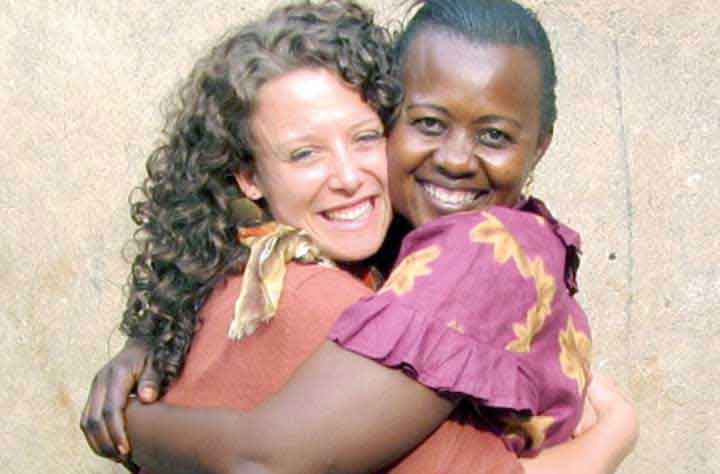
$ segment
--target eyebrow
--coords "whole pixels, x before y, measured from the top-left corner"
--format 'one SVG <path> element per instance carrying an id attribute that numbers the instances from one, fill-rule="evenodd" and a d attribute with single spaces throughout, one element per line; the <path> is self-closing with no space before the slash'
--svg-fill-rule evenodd
<path id="1" fill-rule="evenodd" d="M 407 106 L 407 109 L 410 110 L 418 108 L 427 108 L 432 109 L 445 114 L 447 115 L 451 115 L 450 113 L 446 108 L 432 104 L 422 103 L 414 103 L 412 104 Z"/>
<path id="2" fill-rule="evenodd" d="M 377 113 L 376 115 L 362 119 L 357 122 L 352 124 L 350 127 L 352 129 L 360 128 L 366 126 L 366 125 L 377 124 L 382 126 L 384 124 Z"/>
<path id="3" fill-rule="evenodd" d="M 482 123 L 498 121 L 503 121 L 510 122 L 518 128 L 522 128 L 521 122 L 513 118 L 494 114 L 490 114 L 481 117 L 473 121 L 473 123 Z M 452 117 L 452 115 L 448 109 L 434 104 L 422 103 L 414 103 L 407 106 L 408 111 L 418 108 L 428 108 Z"/>
<path id="4" fill-rule="evenodd" d="M 481 123 L 497 121 L 503 121 L 510 122 L 518 128 L 522 128 L 521 123 L 517 120 L 511 117 L 504 116 L 491 114 L 492 115 L 483 116 L 473 122 L 476 123 Z"/>
<path id="5" fill-rule="evenodd" d="M 288 140 L 278 143 L 278 146 L 287 148 L 291 148 L 300 142 L 312 139 L 320 135 L 313 131 L 300 134 L 292 137 Z M 377 116 L 373 116 L 360 119 L 356 122 L 351 124 L 348 128 L 350 131 L 354 131 L 365 126 L 377 124 L 378 126 L 383 127 L 382 120 Z"/>

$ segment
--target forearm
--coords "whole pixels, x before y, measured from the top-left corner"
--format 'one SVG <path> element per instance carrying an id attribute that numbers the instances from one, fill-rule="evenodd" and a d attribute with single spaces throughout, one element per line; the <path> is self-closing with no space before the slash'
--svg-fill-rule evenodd
<path id="1" fill-rule="evenodd" d="M 583 434 L 566 443 L 544 450 L 537 458 L 520 460 L 527 474 L 559 474 L 566 473 L 607 474 L 614 473 L 622 461 L 631 451 L 634 446 L 637 434 L 637 429 L 634 409 L 628 404 L 616 409 Z"/>
<path id="2" fill-rule="evenodd" d="M 340 349 L 332 343 L 325 343 L 321 349 L 303 365 L 284 389 L 261 406 L 249 413 L 215 409 L 191 409 L 158 404 L 143 407 L 134 402 L 128 411 L 128 428 L 134 462 L 156 473 L 203 474 L 226 473 L 321 474 L 327 472 L 361 473 L 372 472 L 393 461 L 417 445 L 445 419 L 454 405 L 396 370 L 388 369 L 364 358 Z"/>
<path id="3" fill-rule="evenodd" d="M 134 462 L 156 474 L 212 474 L 269 472 L 259 461 L 270 462 L 271 458 L 266 455 L 268 451 L 262 431 L 254 428 L 254 416 L 228 410 L 173 407 L 163 403 L 148 405 L 132 402 L 127 411 L 128 432 L 132 449 L 132 458 Z"/>

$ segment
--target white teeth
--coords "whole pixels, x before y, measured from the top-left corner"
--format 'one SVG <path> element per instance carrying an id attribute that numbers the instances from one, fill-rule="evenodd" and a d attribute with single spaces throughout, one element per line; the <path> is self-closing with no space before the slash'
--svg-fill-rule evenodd
<path id="1" fill-rule="evenodd" d="M 330 211 L 326 211 L 325 214 L 330 220 L 347 221 L 353 221 L 367 216 L 372 211 L 372 207 L 370 200 L 366 200 L 361 203 L 352 207 L 339 210 Z"/>
<path id="2" fill-rule="evenodd" d="M 433 185 L 429 183 L 423 183 L 423 187 L 434 199 L 438 200 L 447 205 L 458 206 L 468 204 L 475 200 L 478 193 L 469 191 L 451 190 Z"/>

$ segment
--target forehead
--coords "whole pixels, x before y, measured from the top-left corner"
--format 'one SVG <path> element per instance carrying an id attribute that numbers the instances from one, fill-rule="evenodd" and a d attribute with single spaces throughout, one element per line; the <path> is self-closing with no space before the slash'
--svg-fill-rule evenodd
<path id="1" fill-rule="evenodd" d="M 340 78 L 334 72 L 320 68 L 301 68 L 280 75 L 270 80 L 261 86 L 257 94 L 255 112 L 260 113 L 264 110 L 274 108 L 280 110 L 291 108 L 296 105 L 304 107 L 311 106 L 318 108 L 331 107 L 340 103 L 364 103 L 359 92 Z"/>
<path id="2" fill-rule="evenodd" d="M 541 89 L 541 75 L 538 61 L 532 51 L 520 46 L 500 44 L 476 44 L 456 34 L 431 30 L 420 33 L 410 44 L 403 70 L 403 77 L 408 100 L 441 99 L 467 107 L 471 105 L 482 106 L 491 102 L 509 109 L 539 109 Z"/>
<path id="3" fill-rule="evenodd" d="M 284 133 L 301 134 L 324 125 L 362 118 L 370 119 L 378 115 L 362 98 L 360 92 L 345 82 L 332 71 L 319 68 L 303 68 L 283 74 L 267 82 L 259 89 L 251 121 L 253 128 L 260 126 L 273 129 L 273 132 L 282 129 Z"/>

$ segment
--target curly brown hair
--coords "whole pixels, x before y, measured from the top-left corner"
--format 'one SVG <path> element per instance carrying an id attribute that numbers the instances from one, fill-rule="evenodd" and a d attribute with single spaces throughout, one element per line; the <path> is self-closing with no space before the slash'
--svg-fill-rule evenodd
<path id="1" fill-rule="evenodd" d="M 401 89 L 393 73 L 393 63 L 390 56 L 391 38 L 385 29 L 374 24 L 372 13 L 351 1 L 327 0 L 320 3 L 305 2 L 274 10 L 266 19 L 246 25 L 224 39 L 196 64 L 189 78 L 180 89 L 178 104 L 167 118 L 163 142 L 147 159 L 147 176 L 139 188 L 140 199 L 131 203 L 131 215 L 138 228 L 133 239 L 138 246 L 128 281 L 129 295 L 121 327 L 128 336 L 145 341 L 151 348 L 156 366 L 167 383 L 179 375 L 197 323 L 197 314 L 214 286 L 227 275 L 241 271 L 249 251 L 236 240 L 236 227 L 257 224 L 257 218 L 245 213 L 238 204 L 244 198 L 232 175 L 254 165 L 249 123 L 259 88 L 273 78 L 300 68 L 317 67 L 332 70 L 356 89 L 387 123 L 401 97 Z"/>

